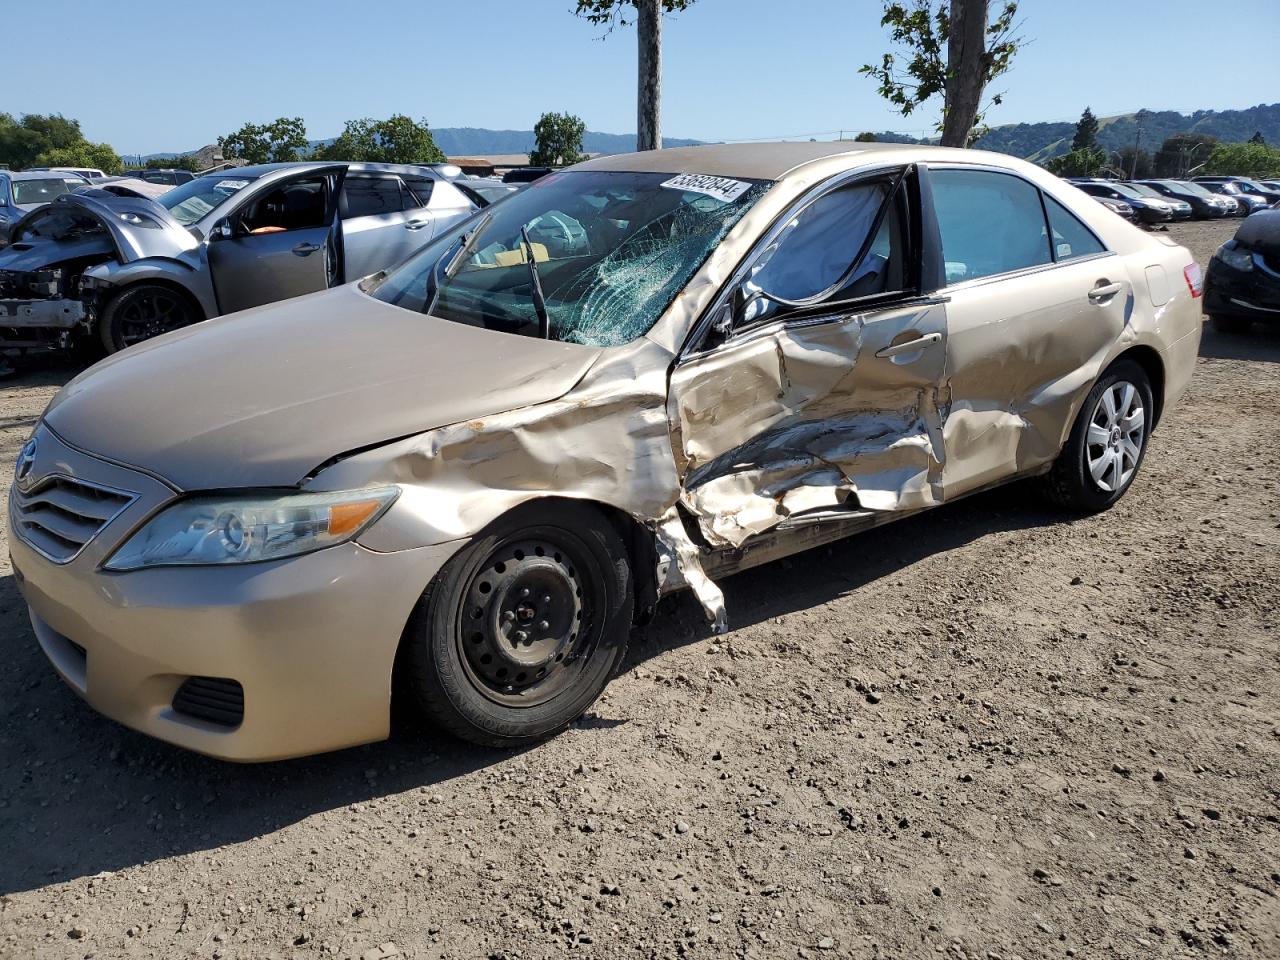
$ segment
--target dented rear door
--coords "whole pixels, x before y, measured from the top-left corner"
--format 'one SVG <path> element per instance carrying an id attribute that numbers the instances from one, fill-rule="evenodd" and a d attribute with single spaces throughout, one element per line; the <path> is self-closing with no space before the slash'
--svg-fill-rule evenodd
<path id="1" fill-rule="evenodd" d="M 1041 466 L 1057 457 L 1078 405 L 1101 371 L 1101 365 L 1122 333 L 1133 306 L 1133 288 L 1123 258 L 1109 252 L 1084 224 L 1029 182 L 1005 170 L 930 167 L 928 172 L 948 283 L 948 338 L 944 398 L 945 410 L 943 491 L 947 500 Z"/>

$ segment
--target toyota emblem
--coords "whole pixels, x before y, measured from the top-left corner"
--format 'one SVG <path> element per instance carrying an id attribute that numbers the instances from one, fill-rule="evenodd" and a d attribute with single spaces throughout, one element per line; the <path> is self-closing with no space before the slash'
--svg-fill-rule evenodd
<path id="1" fill-rule="evenodd" d="M 20 487 L 27 487 L 36 457 L 37 449 L 37 440 L 33 437 L 21 449 L 16 465 L 15 478 Z"/>

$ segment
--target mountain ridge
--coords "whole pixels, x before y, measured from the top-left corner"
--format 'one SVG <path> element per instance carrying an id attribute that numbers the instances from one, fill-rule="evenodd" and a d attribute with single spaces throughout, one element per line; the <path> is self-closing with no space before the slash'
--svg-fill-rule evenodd
<path id="1" fill-rule="evenodd" d="M 1221 142 L 1242 142 L 1259 132 L 1268 143 L 1280 145 L 1280 102 L 1230 110 L 1197 110 L 1190 113 L 1141 110 L 1133 113 L 1099 117 L 1097 142 L 1104 150 L 1113 151 L 1138 143 L 1141 148 L 1153 153 L 1167 137 L 1183 132 L 1217 137 Z M 1042 163 L 1069 150 L 1075 127 L 1075 121 L 1044 121 L 994 126 L 974 143 L 977 148 L 1001 152 Z M 534 146 L 534 132 L 473 127 L 445 127 L 431 130 L 436 143 L 447 156 L 511 155 L 531 152 Z M 635 135 L 586 131 L 582 148 L 589 153 L 620 153 L 635 150 Z M 936 143 L 938 138 L 918 138 L 887 131 L 874 134 L 882 141 L 904 143 Z M 683 138 L 663 138 L 666 146 L 696 145 L 712 141 Z M 142 160 L 173 158 L 196 151 L 154 153 L 142 156 Z M 312 146 L 333 142 L 331 138 L 311 141 Z"/>

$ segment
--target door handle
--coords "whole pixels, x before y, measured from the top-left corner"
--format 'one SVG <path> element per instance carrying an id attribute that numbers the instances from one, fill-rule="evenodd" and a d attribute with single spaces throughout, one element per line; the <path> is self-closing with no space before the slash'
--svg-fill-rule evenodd
<path id="1" fill-rule="evenodd" d="M 876 352 L 875 357 L 880 358 L 887 358 L 918 351 L 941 341 L 942 335 L 937 331 L 912 340 L 886 347 Z"/>
<path id="2" fill-rule="evenodd" d="M 321 245 L 307 242 L 303 242 L 292 248 L 292 252 L 297 256 L 304 257 L 309 255 L 321 249 Z"/>
<path id="3" fill-rule="evenodd" d="M 1108 282 L 1104 280 L 1100 280 L 1089 292 L 1088 297 L 1093 303 L 1101 303 L 1113 297 L 1123 289 L 1122 284 L 1115 282 Z"/>
<path id="4" fill-rule="evenodd" d="M 407 221 L 404 225 L 407 230 L 415 231 L 428 226 L 431 221 L 415 219 Z"/>

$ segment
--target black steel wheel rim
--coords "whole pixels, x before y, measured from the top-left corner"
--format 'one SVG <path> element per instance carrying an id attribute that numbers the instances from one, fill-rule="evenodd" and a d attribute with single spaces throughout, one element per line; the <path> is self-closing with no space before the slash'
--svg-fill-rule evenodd
<path id="1" fill-rule="evenodd" d="M 588 667 L 600 639 L 604 582 L 585 544 L 571 532 L 550 528 L 527 530 L 504 539 L 490 553 L 468 581 L 457 623 L 456 641 L 464 670 L 471 684 L 488 699 L 505 707 L 526 708 L 545 703 L 569 689 Z"/>
<path id="2" fill-rule="evenodd" d="M 180 296 L 174 293 L 159 290 L 132 298 L 119 312 L 121 339 L 126 347 L 187 325 L 189 321 L 187 310 Z"/>

